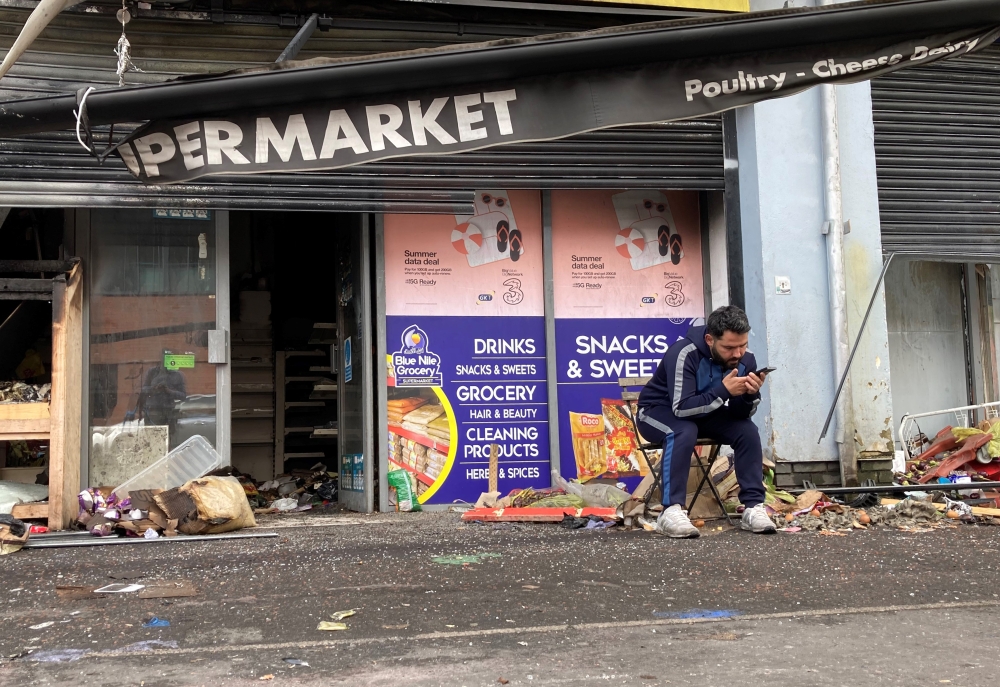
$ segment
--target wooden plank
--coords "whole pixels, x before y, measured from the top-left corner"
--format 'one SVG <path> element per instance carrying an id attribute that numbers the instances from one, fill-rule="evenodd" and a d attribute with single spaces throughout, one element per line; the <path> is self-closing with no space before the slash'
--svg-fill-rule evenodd
<path id="1" fill-rule="evenodd" d="M 0 273 L 27 273 L 50 272 L 57 272 L 61 273 L 70 272 L 75 264 L 79 263 L 79 258 L 74 258 L 69 260 L 0 260 Z"/>
<path id="2" fill-rule="evenodd" d="M 50 417 L 49 402 L 33 402 L 29 403 L 6 403 L 0 404 L 0 423 L 12 420 L 36 420 L 41 419 L 48 420 Z"/>
<path id="3" fill-rule="evenodd" d="M 621 387 L 644 386 L 653 378 L 650 376 L 648 377 L 633 377 L 619 378 L 618 382 Z"/>
<path id="4" fill-rule="evenodd" d="M 49 464 L 49 502 L 48 525 L 51 530 L 60 530 L 68 528 L 78 513 L 77 495 L 81 485 L 81 445 L 83 352 L 83 298 L 81 265 L 77 264 L 68 275 L 61 275 L 53 280 L 52 381 L 51 422 Z"/>
<path id="5" fill-rule="evenodd" d="M 9 278 L 0 278 L 0 292 L 15 293 L 26 293 L 30 294 L 41 293 L 49 294 L 54 290 L 53 280 L 49 279 Z"/>
<path id="6" fill-rule="evenodd" d="M 48 519 L 49 515 L 49 504 L 46 502 L 35 502 L 31 503 L 14 504 L 11 515 L 15 518 L 23 520 L 32 520 L 37 519 L 41 520 Z"/>
<path id="7" fill-rule="evenodd" d="M 52 297 L 50 292 L 41 292 L 35 293 L 12 291 L 0 291 L 0 300 L 33 301 L 49 301 Z"/>
<path id="8" fill-rule="evenodd" d="M 0 421 L 0 440 L 28 440 L 45 439 L 50 436 L 51 426 L 51 421 L 49 418 L 39 419 L 7 420 Z"/>
<path id="9" fill-rule="evenodd" d="M 48 441 L 51 435 L 47 432 L 34 433 L 26 432 L 20 432 L 4 433 L 0 432 L 0 441 L 17 441 L 21 440 L 26 441 Z"/>
<path id="10" fill-rule="evenodd" d="M 1000 509 L 971 506 L 972 515 L 985 516 L 1000 517 Z M 894 499 L 886 499 L 884 498 L 880 501 L 882 505 L 894 505 L 900 503 L 902 500 Z M 940 511 L 946 511 L 946 504 L 938 503 L 933 503 L 934 507 Z M 956 484 L 957 487 L 965 488 L 966 484 Z M 901 487 L 900 490 L 905 492 L 905 487 Z M 970 483 L 973 487 L 975 483 Z"/>
<path id="11" fill-rule="evenodd" d="M 488 492 L 498 492 L 498 445 L 494 443 L 490 446 L 489 469 L 488 475 L 489 487 Z"/>
<path id="12" fill-rule="evenodd" d="M 593 515 L 609 521 L 615 519 L 617 508 L 585 508 L 581 509 L 569 508 L 511 508 L 474 508 L 467 511 L 460 517 L 464 521 L 503 522 L 561 522 L 566 515 L 585 518 Z"/>

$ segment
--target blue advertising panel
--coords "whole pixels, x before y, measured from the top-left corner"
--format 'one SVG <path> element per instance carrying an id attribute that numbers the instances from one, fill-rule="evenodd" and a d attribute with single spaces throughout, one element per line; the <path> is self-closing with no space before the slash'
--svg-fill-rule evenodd
<path id="1" fill-rule="evenodd" d="M 527 487 L 546 487 L 550 484 L 540 194 L 533 191 L 477 190 L 474 216 L 392 215 L 385 216 L 387 417 L 389 469 L 404 469 L 412 475 L 421 504 L 449 504 L 455 501 L 475 502 L 488 489 L 490 445 L 497 444 L 499 457 L 498 486 L 502 493 Z"/>
<path id="2" fill-rule="evenodd" d="M 559 448 L 561 475 L 584 481 L 600 477 L 622 478 L 631 488 L 649 468 L 639 451 L 631 421 L 632 408 L 622 401 L 619 378 L 652 376 L 664 352 L 704 316 L 704 305 L 698 198 L 696 192 L 640 191 L 552 191 L 552 219 Z"/>

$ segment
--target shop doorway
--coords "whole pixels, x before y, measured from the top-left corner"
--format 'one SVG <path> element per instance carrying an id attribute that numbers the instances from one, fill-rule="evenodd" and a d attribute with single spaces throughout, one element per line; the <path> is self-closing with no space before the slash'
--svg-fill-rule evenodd
<path id="1" fill-rule="evenodd" d="M 927 412 L 967 405 L 970 401 L 968 385 L 963 296 L 963 267 L 958 263 L 898 260 L 893 263 L 886 276 L 886 309 L 889 335 L 890 369 L 894 412 L 893 427 L 898 428 L 903 415 Z M 948 416 L 921 419 L 920 430 L 930 438 L 952 421 Z"/>
<path id="2" fill-rule="evenodd" d="M 367 217 L 358 213 L 230 212 L 230 242 L 232 445 L 232 466 L 261 483 L 288 474 L 308 481 L 320 473 L 338 473 L 338 502 L 352 510 L 371 511 L 374 503 L 371 457 L 373 451 L 372 424 L 371 323 Z"/>
<path id="3" fill-rule="evenodd" d="M 202 436 L 224 456 L 228 456 L 228 421 L 228 390 L 224 332 L 228 318 L 225 212 L 103 208 L 77 212 L 77 248 L 85 264 L 85 358 L 84 395 L 89 410 L 84 414 L 82 486 L 110 487 L 119 486 L 195 435 Z"/>

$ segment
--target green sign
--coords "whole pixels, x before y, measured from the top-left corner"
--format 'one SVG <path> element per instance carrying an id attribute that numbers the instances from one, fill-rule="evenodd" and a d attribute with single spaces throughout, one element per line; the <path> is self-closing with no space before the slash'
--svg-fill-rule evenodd
<path id="1" fill-rule="evenodd" d="M 195 368 L 195 354 L 164 354 L 164 367 L 168 369 Z"/>

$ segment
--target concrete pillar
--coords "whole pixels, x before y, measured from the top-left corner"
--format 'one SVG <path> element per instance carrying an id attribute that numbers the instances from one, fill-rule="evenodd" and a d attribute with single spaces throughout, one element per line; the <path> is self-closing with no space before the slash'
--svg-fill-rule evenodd
<path id="1" fill-rule="evenodd" d="M 817 442 L 836 389 L 832 344 L 825 236 L 822 232 L 825 216 L 820 93 L 816 90 L 739 109 L 736 116 L 746 307 L 753 328 L 749 344 L 759 360 L 779 369 L 769 377 L 756 418 L 767 456 L 776 461 L 825 461 L 835 466 L 839 456 L 832 429 L 821 443 Z M 845 240 L 849 338 L 853 344 L 882 264 L 870 89 L 868 83 L 837 87 L 843 193 L 843 215 L 852 228 Z M 853 402 L 845 435 L 862 457 L 891 453 L 891 403 L 884 299 L 880 293 L 852 368 L 851 387 Z M 784 1 L 752 1 L 752 10 L 764 10 L 784 6 Z M 786 279 L 790 288 L 787 294 L 781 288 Z"/>
<path id="2" fill-rule="evenodd" d="M 844 261 L 847 280 L 848 331 L 851 344 L 855 341 L 883 263 L 879 216 L 870 81 L 857 84 L 837 87 L 843 193 L 843 217 L 850 222 L 851 231 L 845 237 Z M 893 421 L 884 284 L 880 289 L 852 365 L 850 378 L 853 402 L 854 441 L 860 460 L 890 458 L 893 451 Z"/>

